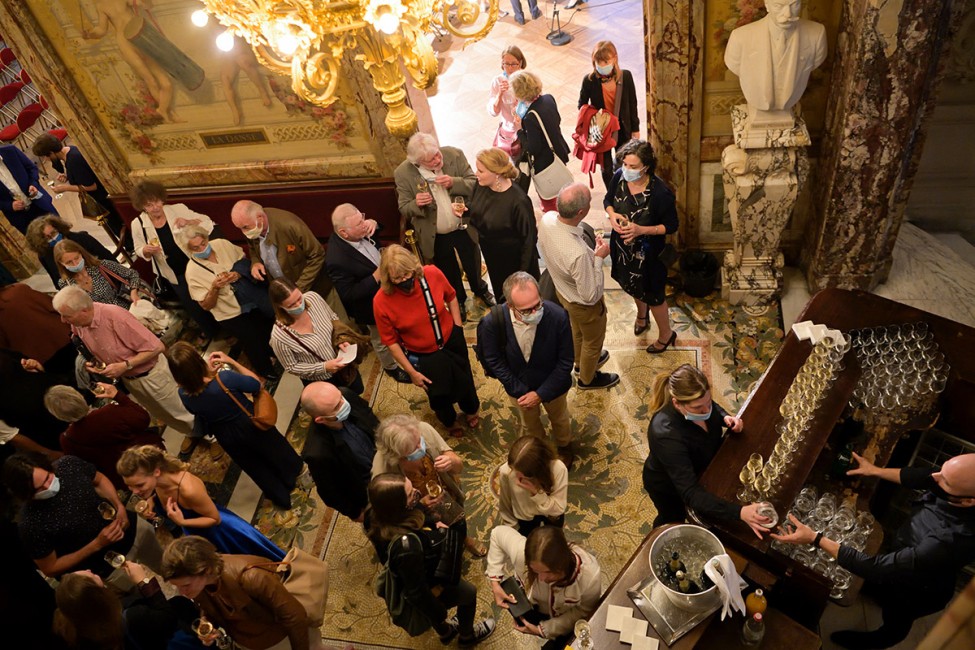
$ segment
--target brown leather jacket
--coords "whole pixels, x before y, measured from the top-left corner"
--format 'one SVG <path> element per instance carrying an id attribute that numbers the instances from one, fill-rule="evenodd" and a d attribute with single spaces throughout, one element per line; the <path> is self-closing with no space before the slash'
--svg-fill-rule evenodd
<path id="1" fill-rule="evenodd" d="M 252 650 L 265 650 L 288 636 L 293 650 L 309 650 L 309 621 L 302 605 L 286 591 L 280 579 L 271 572 L 255 568 L 247 569 L 256 564 L 268 564 L 267 558 L 249 555 L 222 555 L 224 562 L 224 570 L 216 584 L 207 586 L 196 598 L 207 618 L 223 627 L 236 642 Z"/>

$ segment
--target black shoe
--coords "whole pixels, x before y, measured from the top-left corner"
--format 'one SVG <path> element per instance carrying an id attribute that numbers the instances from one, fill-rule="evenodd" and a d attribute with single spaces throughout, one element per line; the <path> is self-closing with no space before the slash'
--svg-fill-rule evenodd
<path id="1" fill-rule="evenodd" d="M 577 385 L 580 390 L 589 390 L 594 389 L 609 388 L 619 383 L 619 375 L 615 373 L 606 373 L 597 371 L 594 376 L 592 381 L 588 384 L 578 381 Z"/>
<path id="2" fill-rule="evenodd" d="M 483 294 L 476 296 L 489 308 L 497 304 L 494 295 L 489 291 L 484 292 Z"/>
<path id="3" fill-rule="evenodd" d="M 516 14 L 514 17 L 515 22 L 519 24 L 520 25 L 525 25 L 525 19 L 524 15 L 520 15 Z"/>
<path id="4" fill-rule="evenodd" d="M 462 648 L 473 647 L 491 635 L 495 629 L 496 624 L 494 618 L 489 617 L 473 625 L 473 635 L 469 637 L 460 636 L 458 646 Z"/>
<path id="5" fill-rule="evenodd" d="M 467 313 L 467 309 L 465 304 L 460 304 L 459 307 L 462 323 L 466 323 L 468 319 Z"/>
<path id="6" fill-rule="evenodd" d="M 410 377 L 403 369 L 397 367 L 392 369 L 385 369 L 386 374 L 390 376 L 399 383 L 407 384 L 412 383 Z"/>
<path id="7" fill-rule="evenodd" d="M 575 459 L 574 449 L 571 443 L 568 445 L 557 447 L 557 453 L 559 458 L 564 464 L 568 470 L 571 470 Z"/>
<path id="8" fill-rule="evenodd" d="M 659 340 L 647 347 L 646 351 L 651 354 L 660 354 L 666 352 L 668 348 L 675 344 L 677 337 L 676 331 L 672 331 L 671 335 L 667 341 L 663 342 Z M 661 344 L 664 347 L 656 347 Z"/>
<path id="9" fill-rule="evenodd" d="M 438 634 L 440 642 L 444 645 L 447 645 L 455 638 L 459 631 L 459 622 L 456 615 L 445 620 L 444 623 L 449 626 L 449 631 L 445 634 Z"/>
<path id="10" fill-rule="evenodd" d="M 542 15 L 542 11 L 536 7 L 536 8 L 531 11 L 531 14 L 533 19 L 537 19 L 541 17 Z"/>
<path id="11" fill-rule="evenodd" d="M 598 370 L 606 364 L 610 357 L 609 350 L 602 350 L 599 358 L 597 362 L 596 369 Z M 574 368 L 574 371 L 577 375 L 579 372 L 579 367 L 577 364 Z"/>

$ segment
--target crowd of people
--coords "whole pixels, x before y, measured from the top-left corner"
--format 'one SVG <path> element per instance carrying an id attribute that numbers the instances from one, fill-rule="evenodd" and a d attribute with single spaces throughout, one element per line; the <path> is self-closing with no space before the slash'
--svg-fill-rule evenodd
<path id="1" fill-rule="evenodd" d="M 598 560 L 564 531 L 569 476 L 575 461 L 568 391 L 611 389 L 621 378 L 607 370 L 604 259 L 610 258 L 613 277 L 636 304 L 635 337 L 657 326 L 647 354 L 664 354 L 677 344 L 666 301 L 665 237 L 678 229 L 674 194 L 657 174 L 654 150 L 641 136 L 633 80 L 608 40 L 596 45 L 580 91 L 575 153 L 602 176 L 611 231 L 608 243 L 585 223 L 593 199 L 583 183 L 565 183 L 554 192 L 535 179 L 570 158 L 557 104 L 514 45 L 501 52 L 501 72 L 492 82 L 486 110 L 500 119 L 492 146 L 477 153 L 473 170 L 463 152 L 424 132 L 413 135 L 394 177 L 402 228 L 413 227 L 416 248 L 376 243 L 377 222 L 349 203 L 334 208 L 327 251 L 299 215 L 241 199 L 229 217 L 249 246 L 232 244 L 209 216 L 167 201 L 166 187 L 141 181 L 130 194 L 140 214 L 129 227 L 134 255 L 152 264 L 149 282 L 86 234 L 73 232 L 37 195 L 36 166 L 0 149 L 25 172 L 2 175 L 21 229 L 59 290 L 52 299 L 20 284 L 0 289 L 0 369 L 6 389 L 0 393 L 0 432 L 4 446 L 3 483 L 22 508 L 4 524 L 19 528 L 18 579 L 41 595 L 30 618 L 67 648 L 186 648 L 213 645 L 225 634 L 247 648 L 318 648 L 315 616 L 265 564 L 284 560 L 287 552 L 211 497 L 187 460 L 201 444 L 214 461 L 227 454 L 279 509 L 290 509 L 292 490 L 315 488 L 326 505 L 361 525 L 384 570 L 387 600 L 396 596 L 413 615 L 410 634 L 432 628 L 443 643 L 471 647 L 493 634 L 495 619 L 476 620 L 476 586 L 457 574 L 461 552 L 486 560 L 485 578 L 498 607 L 506 610 L 519 599 L 504 579 L 513 575 L 532 607 L 513 621 L 516 631 L 543 639 L 546 650 L 565 647 L 576 621 L 594 613 L 605 581 Z M 653 526 L 685 521 L 688 506 L 708 518 L 743 521 L 760 537 L 769 533 L 757 504 L 735 505 L 707 492 L 698 481 L 726 435 L 742 431 L 743 421 L 714 404 L 705 373 L 685 363 L 654 381 L 643 483 L 658 512 Z M 469 292 L 489 309 L 477 325 L 476 357 L 488 378 L 499 381 L 521 421 L 498 475 L 500 499 L 487 547 L 468 527 L 462 480 L 464 460 L 447 442 L 480 429 L 481 404 L 465 333 Z M 441 430 L 408 413 L 377 417 L 362 394 L 366 387 L 356 366 L 370 349 L 390 379 L 422 389 Z M 934 475 L 960 538 L 969 535 L 959 554 L 915 553 L 945 564 L 971 555 L 972 458 L 961 458 Z M 267 389 L 286 371 L 304 384 L 300 402 L 312 421 L 304 448 L 296 451 L 265 412 Z M 201 337 L 166 345 L 136 305 L 168 290 Z M 883 566 L 905 570 L 904 556 L 868 558 L 799 526 L 781 542 L 814 543 L 868 579 L 884 575 Z M 54 190 L 98 193 L 100 185 L 76 149 L 45 137 L 33 153 L 64 165 L 67 178 Z M 247 363 L 219 351 L 203 357 L 202 346 L 222 332 L 235 337 Z M 163 449 L 161 425 L 184 436 L 178 456 Z M 929 524 L 907 547 L 946 544 Z M 29 565 L 59 582 L 53 598 L 32 578 Z M 544 214 L 537 216 L 527 193 L 534 182 Z M 162 549 L 155 531 L 161 526 L 177 539 Z M 165 598 L 162 580 L 174 585 L 181 597 Z M 881 472 L 860 458 L 859 473 Z"/>

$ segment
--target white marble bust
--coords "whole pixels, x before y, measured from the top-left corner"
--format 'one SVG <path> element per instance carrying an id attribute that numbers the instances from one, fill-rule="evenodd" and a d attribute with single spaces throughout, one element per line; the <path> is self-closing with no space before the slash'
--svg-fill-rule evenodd
<path id="1" fill-rule="evenodd" d="M 801 0 L 765 0 L 768 16 L 732 31 L 725 52 L 724 60 L 728 68 L 738 76 L 752 117 L 758 111 L 790 114 L 805 90 L 811 71 L 820 66 L 826 58 L 827 45 L 824 25 L 816 22 L 799 18 Z"/>

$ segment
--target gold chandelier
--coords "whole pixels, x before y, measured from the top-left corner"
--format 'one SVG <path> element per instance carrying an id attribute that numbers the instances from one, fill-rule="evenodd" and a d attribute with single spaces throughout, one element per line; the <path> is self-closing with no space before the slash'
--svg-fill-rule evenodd
<path id="1" fill-rule="evenodd" d="M 418 89 L 427 89 L 438 75 L 437 59 L 431 46 L 431 34 L 448 32 L 467 40 L 465 46 L 483 38 L 493 27 L 499 15 L 498 0 L 486 0 L 488 8 L 482 11 L 480 2 L 469 0 L 202 0 L 206 10 L 233 33 L 247 41 L 262 64 L 273 71 L 291 77 L 293 90 L 300 97 L 319 106 L 327 106 L 336 100 L 335 92 L 339 77 L 339 62 L 344 52 L 351 51 L 369 73 L 388 110 L 385 122 L 392 134 L 408 138 L 416 129 L 417 115 L 406 103 L 405 79 L 400 66 L 405 66 Z"/>

